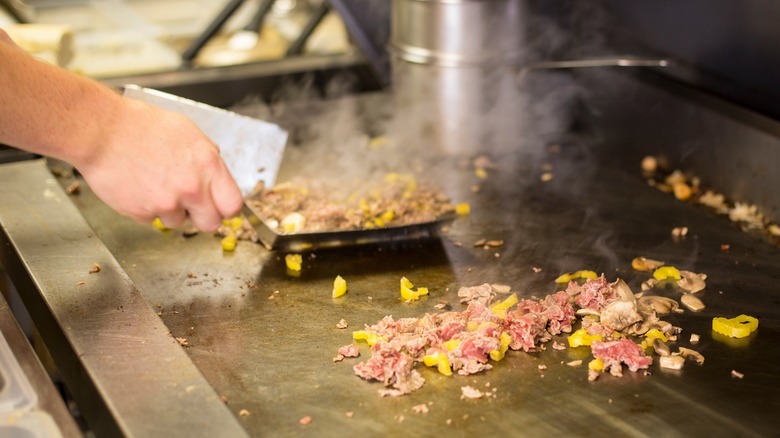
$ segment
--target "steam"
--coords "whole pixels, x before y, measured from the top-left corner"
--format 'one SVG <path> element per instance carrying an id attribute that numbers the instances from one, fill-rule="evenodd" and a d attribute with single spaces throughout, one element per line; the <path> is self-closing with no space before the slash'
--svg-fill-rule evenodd
<path id="1" fill-rule="evenodd" d="M 592 6 L 582 5 L 570 11 L 573 22 L 587 21 L 573 36 L 587 43 L 573 42 L 571 29 L 564 30 L 543 11 L 527 9 L 528 18 L 523 41 L 518 42 L 520 64 L 447 67 L 410 63 L 398 58 L 393 59 L 393 88 L 388 92 L 354 95 L 356 79 L 347 75 L 331 80 L 322 95 L 311 78 L 280 88 L 270 105 L 251 98 L 233 108 L 237 112 L 278 123 L 291 133 L 278 182 L 301 176 L 315 179 L 340 181 L 346 186 L 358 185 L 387 172 L 410 172 L 443 188 L 455 202 L 484 203 L 483 193 L 472 193 L 472 185 L 500 187 L 513 186 L 513 190 L 494 190 L 489 196 L 504 210 L 497 217 L 484 218 L 479 211 L 453 224 L 450 238 L 468 246 L 480 238 L 499 238 L 503 235 L 526 233 L 512 240 L 520 243 L 500 249 L 501 257 L 495 258 L 492 251 L 464 256 L 464 249 L 447 247 L 450 260 L 479 265 L 479 270 L 455 273 L 460 283 L 519 280 L 531 286 L 543 276 L 529 276 L 530 267 L 547 263 L 544 271 L 582 269 L 583 261 L 566 253 L 584 253 L 603 258 L 605 267 L 618 267 L 620 258 L 610 249 L 615 237 L 610 233 L 599 234 L 572 245 L 565 230 L 551 229 L 548 224 L 517 228 L 518 218 L 542 214 L 517 201 L 517 192 L 539 190 L 542 168 L 549 165 L 556 179 L 542 187 L 545 196 L 560 200 L 575 216 L 565 226 L 580 227 L 590 219 L 580 199 L 596 162 L 582 142 L 568 137 L 578 102 L 587 92 L 576 82 L 576 71 L 535 70 L 518 79 L 520 66 L 537 60 L 570 59 L 575 55 L 597 53 L 605 21 Z M 490 184 L 473 178 L 472 160 L 481 154 L 489 157 L 498 166 L 489 172 Z M 476 235 L 470 221 L 480 221 L 480 229 L 491 229 L 494 235 Z M 371 139 L 381 135 L 388 141 L 372 148 Z M 550 145 L 559 145 L 560 153 L 552 153 Z M 551 245 L 572 249 L 565 252 L 555 250 Z M 605 232 L 602 223 L 597 233 Z"/>

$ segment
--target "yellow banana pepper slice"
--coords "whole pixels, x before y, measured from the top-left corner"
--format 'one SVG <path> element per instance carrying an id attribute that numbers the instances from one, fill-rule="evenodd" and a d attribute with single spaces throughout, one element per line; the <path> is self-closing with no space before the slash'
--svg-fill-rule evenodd
<path id="1" fill-rule="evenodd" d="M 363 340 L 372 348 L 379 340 L 383 340 L 377 334 L 368 330 L 358 330 L 353 332 L 353 338 L 355 341 L 359 341 Z"/>
<path id="2" fill-rule="evenodd" d="M 588 368 L 595 371 L 601 371 L 604 369 L 604 365 L 602 360 L 597 358 L 595 359 L 594 359 L 588 363 Z"/>
<path id="3" fill-rule="evenodd" d="M 585 329 L 579 329 L 566 338 L 570 347 L 590 346 L 594 340 L 602 341 L 603 339 L 602 335 L 589 335 Z"/>
<path id="4" fill-rule="evenodd" d="M 500 347 L 498 350 L 494 350 L 489 353 L 491 359 L 495 361 L 499 361 L 503 359 L 511 343 L 512 339 L 510 335 L 506 332 L 502 332 L 500 339 Z"/>
<path id="5" fill-rule="evenodd" d="M 292 271 L 301 271 L 302 261 L 302 256 L 299 254 L 286 254 L 285 259 L 286 267 Z"/>
<path id="6" fill-rule="evenodd" d="M 455 205 L 455 210 L 456 214 L 461 215 L 468 215 L 470 212 L 470 204 L 466 203 L 460 203 Z"/>
<path id="7" fill-rule="evenodd" d="M 446 376 L 452 376 L 452 371 L 451 366 L 446 354 L 439 352 L 433 354 L 424 356 L 423 359 L 424 364 L 429 367 L 437 366 L 438 372 Z"/>
<path id="8" fill-rule="evenodd" d="M 416 291 L 411 289 L 414 287 L 413 283 L 405 277 L 402 277 L 400 281 L 400 293 L 402 298 L 407 301 L 417 300 L 422 296 L 428 295 L 428 288 L 422 287 L 418 287 Z"/>
<path id="9" fill-rule="evenodd" d="M 163 225 L 159 217 L 156 217 L 153 222 L 152 224 L 154 228 L 155 228 L 162 231 L 166 231 L 169 229 Z"/>
<path id="10" fill-rule="evenodd" d="M 243 222 L 243 219 L 239 216 L 228 219 L 223 219 L 222 224 L 230 228 L 234 231 L 238 231 L 241 227 Z"/>
<path id="11" fill-rule="evenodd" d="M 451 351 L 455 350 L 459 347 L 461 343 L 461 339 L 451 339 L 451 340 L 444 342 L 443 345 L 447 351 Z"/>
<path id="12" fill-rule="evenodd" d="M 493 313 L 502 318 L 505 318 L 508 309 L 518 303 L 518 296 L 514 293 L 508 297 L 504 300 L 500 302 L 495 304 L 490 308 Z"/>
<path id="13" fill-rule="evenodd" d="M 332 294 L 332 298 L 337 298 L 343 296 L 347 291 L 347 285 L 345 280 L 339 275 L 335 279 Z"/>
<path id="14" fill-rule="evenodd" d="M 672 266 L 663 266 L 658 268 L 653 272 L 653 276 L 656 280 L 661 281 L 669 279 L 676 280 L 680 280 L 681 276 L 679 270 Z"/>
<path id="15" fill-rule="evenodd" d="M 580 279 L 597 279 L 598 275 L 594 271 L 588 270 L 580 270 L 573 273 L 566 273 L 561 275 L 555 279 L 555 283 L 568 283 L 573 280 Z"/>
<path id="16" fill-rule="evenodd" d="M 734 338 L 743 338 L 748 336 L 758 328 L 758 319 L 754 317 L 742 314 L 734 318 L 728 319 L 724 317 L 717 317 L 713 319 L 712 324 L 713 331 Z"/>
<path id="17" fill-rule="evenodd" d="M 227 235 L 221 240 L 221 244 L 223 251 L 232 251 L 235 249 L 237 242 L 237 237 L 235 233 L 231 231 L 228 235 Z"/>

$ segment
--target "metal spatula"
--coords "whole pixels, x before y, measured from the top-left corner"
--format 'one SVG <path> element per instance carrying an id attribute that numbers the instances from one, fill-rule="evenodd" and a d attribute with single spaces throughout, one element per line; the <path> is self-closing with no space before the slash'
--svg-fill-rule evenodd
<path id="1" fill-rule="evenodd" d="M 277 125 L 160 91 L 135 85 L 125 85 L 122 90 L 125 96 L 141 100 L 159 107 L 185 115 L 189 118 L 210 138 L 220 147 L 222 157 L 245 197 L 250 193 L 259 181 L 263 181 L 266 187 L 273 187 L 278 173 L 287 139 L 288 133 Z"/>

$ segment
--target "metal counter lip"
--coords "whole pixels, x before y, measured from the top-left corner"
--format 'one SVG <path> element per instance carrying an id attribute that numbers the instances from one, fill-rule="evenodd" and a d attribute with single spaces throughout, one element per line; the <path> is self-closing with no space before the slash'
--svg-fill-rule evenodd
<path id="1" fill-rule="evenodd" d="M 162 432 L 167 436 L 246 436 L 246 432 L 180 346 L 103 243 L 94 234 L 92 229 L 49 172 L 43 159 L 0 166 L 0 260 L 13 281 L 88 423 L 98 436 L 151 436 Z M 94 261 L 103 267 L 99 273 L 91 275 L 87 272 Z M 62 284 L 63 275 L 74 279 L 71 284 Z"/>
<path id="2" fill-rule="evenodd" d="M 70 414 L 56 389 L 49 379 L 47 374 L 14 316 L 6 300 L 0 294 L 0 330 L 38 397 L 36 409 L 51 415 L 63 437 L 79 437 L 83 436 L 73 418 Z"/>

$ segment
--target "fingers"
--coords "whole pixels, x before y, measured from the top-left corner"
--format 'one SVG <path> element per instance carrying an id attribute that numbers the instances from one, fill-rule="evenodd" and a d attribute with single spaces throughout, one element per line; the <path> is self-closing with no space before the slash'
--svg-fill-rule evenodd
<path id="1" fill-rule="evenodd" d="M 201 201 L 187 205 L 187 212 L 193 225 L 200 230 L 206 232 L 213 232 L 217 230 L 221 224 L 223 218 L 219 213 L 210 198 L 211 197 L 204 197 Z"/>
<path id="2" fill-rule="evenodd" d="M 230 174 L 226 166 L 222 162 L 221 170 L 215 176 L 210 185 L 210 195 L 220 215 L 225 218 L 229 218 L 235 216 L 241 211 L 243 204 L 243 198 L 239 189 L 235 181 Z"/>
<path id="3" fill-rule="evenodd" d="M 187 218 L 187 213 L 182 207 L 173 211 L 168 212 L 159 214 L 160 221 L 166 228 L 173 229 L 180 227 L 184 223 Z"/>

